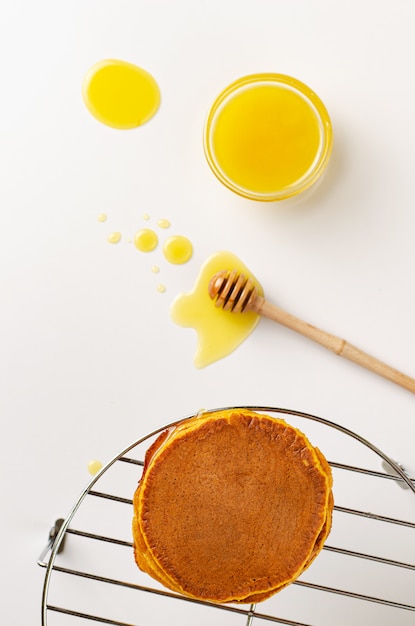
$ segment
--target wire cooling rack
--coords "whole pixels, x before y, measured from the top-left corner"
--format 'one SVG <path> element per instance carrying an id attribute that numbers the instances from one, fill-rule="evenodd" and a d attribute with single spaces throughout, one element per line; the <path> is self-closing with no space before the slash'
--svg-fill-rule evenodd
<path id="1" fill-rule="evenodd" d="M 224 626 L 256 626 L 278 624 L 293 626 L 333 626 L 370 624 L 404 626 L 414 625 L 415 608 L 415 479 L 409 477 L 404 469 L 375 446 L 355 433 L 331 421 L 301 412 L 270 407 L 250 406 L 245 408 L 274 415 L 303 430 L 313 444 L 319 447 L 328 459 L 333 472 L 335 505 L 332 530 L 320 555 L 299 579 L 270 599 L 256 605 L 220 605 L 186 598 L 167 590 L 137 568 L 133 558 L 131 535 L 132 497 L 142 472 L 145 451 L 160 432 L 193 415 L 162 427 L 135 442 L 109 462 L 89 483 L 66 518 L 57 520 L 50 532 L 48 543 L 39 558 L 38 564 L 46 569 L 42 601 L 42 626 L 79 626 L 93 622 L 115 626 L 207 625 Z"/>

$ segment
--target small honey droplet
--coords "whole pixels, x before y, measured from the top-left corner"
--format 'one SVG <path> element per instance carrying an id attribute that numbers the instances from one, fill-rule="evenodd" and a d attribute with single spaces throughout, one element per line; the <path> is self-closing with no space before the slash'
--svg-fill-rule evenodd
<path id="1" fill-rule="evenodd" d="M 91 475 L 95 475 L 96 474 L 101 470 L 103 466 L 101 462 L 98 460 L 94 459 L 89 461 L 87 467 L 88 471 Z"/>
<path id="2" fill-rule="evenodd" d="M 173 264 L 184 264 L 192 257 L 193 251 L 193 246 L 189 239 L 181 235 L 170 236 L 164 243 L 163 252 L 167 261 Z"/>
<path id="3" fill-rule="evenodd" d="M 120 242 L 121 238 L 121 233 L 119 232 L 113 232 L 109 234 L 107 238 L 107 241 L 112 244 L 116 244 Z"/>
<path id="4" fill-rule="evenodd" d="M 143 217 L 143 220 L 148 221 L 150 220 L 150 218 L 149 214 L 145 213 L 142 217 Z"/>
<path id="5" fill-rule="evenodd" d="M 159 293 L 163 293 L 167 290 L 166 289 L 165 285 L 161 284 L 160 284 L 158 285 L 157 286 L 157 290 Z"/>
<path id="6" fill-rule="evenodd" d="M 160 269 L 159 266 L 154 265 L 153 267 L 152 265 L 151 271 L 154 273 L 159 273 Z"/>
<path id="7" fill-rule="evenodd" d="M 168 219 L 162 218 L 163 219 L 159 219 L 157 223 L 160 228 L 166 229 L 170 227 L 171 225 L 170 221 Z"/>
<path id="8" fill-rule="evenodd" d="M 139 230 L 135 235 L 134 240 L 134 244 L 137 249 L 142 252 L 149 252 L 153 250 L 157 247 L 158 243 L 158 237 L 156 233 L 151 229 L 144 228 Z"/>
<path id="9" fill-rule="evenodd" d="M 103 223 L 104 222 L 107 220 L 107 214 L 103 213 L 100 213 L 97 217 L 98 221 Z"/>

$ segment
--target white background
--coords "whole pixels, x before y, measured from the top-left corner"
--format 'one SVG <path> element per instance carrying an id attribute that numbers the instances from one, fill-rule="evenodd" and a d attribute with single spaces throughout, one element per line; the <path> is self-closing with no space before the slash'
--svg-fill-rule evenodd
<path id="1" fill-rule="evenodd" d="M 241 258 L 261 282 L 268 298 L 303 319 L 341 336 L 406 373 L 415 377 L 414 204 L 415 86 L 413 72 L 415 3 L 404 0 L 350 1 L 341 5 L 330 0 L 278 1 L 103 0 L 66 2 L 16 0 L 2 5 L 0 20 L 1 71 L 0 294 L 1 467 L 2 621 L 10 626 L 40 624 L 40 601 L 44 571 L 35 564 L 54 519 L 65 515 L 88 481 L 87 462 L 95 457 L 105 463 L 130 443 L 155 428 L 202 408 L 247 404 L 279 406 L 317 414 L 358 432 L 408 468 L 414 469 L 415 396 L 265 319 L 232 355 L 203 370 L 194 369 L 195 332 L 175 326 L 169 318 L 169 306 L 177 293 L 190 290 L 203 262 L 217 250 L 229 250 Z M 208 107 L 218 92 L 234 79 L 253 72 L 279 72 L 297 77 L 318 93 L 332 117 L 335 141 L 329 169 L 320 185 L 294 200 L 266 205 L 244 200 L 221 186 L 208 167 L 202 150 L 202 129 Z M 153 74 L 161 88 L 162 104 L 156 116 L 142 128 L 120 132 L 99 124 L 87 111 L 81 99 L 82 78 L 91 65 L 104 58 L 118 58 L 138 64 Z M 184 266 L 167 265 L 159 248 L 147 256 L 126 241 L 144 224 L 156 228 L 159 217 L 171 220 L 170 231 L 158 230 L 161 240 L 171 234 L 186 234 L 194 244 L 194 257 Z M 119 245 L 109 245 L 105 237 L 115 229 L 124 235 Z M 102 211 L 109 216 L 105 224 L 96 221 Z M 159 276 L 150 271 L 152 264 L 160 265 Z M 166 285 L 166 293 L 156 291 L 159 281 Z"/>

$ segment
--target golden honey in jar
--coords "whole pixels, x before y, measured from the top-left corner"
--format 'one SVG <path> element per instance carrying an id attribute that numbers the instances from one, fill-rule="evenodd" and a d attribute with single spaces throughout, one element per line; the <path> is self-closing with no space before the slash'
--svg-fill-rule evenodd
<path id="1" fill-rule="evenodd" d="M 308 86 L 292 77 L 280 74 L 256 74 L 241 78 L 230 85 L 216 98 L 208 114 L 204 132 L 204 147 L 207 160 L 216 177 L 229 189 L 246 198 L 262 201 L 276 201 L 295 195 L 312 185 L 321 175 L 326 167 L 332 148 L 332 128 L 330 118 L 322 101 Z"/>

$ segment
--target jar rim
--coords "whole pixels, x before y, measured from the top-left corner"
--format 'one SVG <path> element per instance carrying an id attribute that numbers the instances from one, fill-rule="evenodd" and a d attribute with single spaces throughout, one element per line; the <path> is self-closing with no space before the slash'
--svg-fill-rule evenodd
<path id="1" fill-rule="evenodd" d="M 232 82 L 218 94 L 209 109 L 204 126 L 203 141 L 205 156 L 210 167 L 217 179 L 229 189 L 241 196 L 249 199 L 263 201 L 275 201 L 285 199 L 304 191 L 320 178 L 326 167 L 332 148 L 333 135 L 330 117 L 326 108 L 319 96 L 303 82 L 288 75 L 276 73 L 258 73 L 244 76 Z M 305 100 L 316 116 L 319 125 L 320 139 L 319 146 L 312 164 L 305 174 L 288 186 L 279 190 L 263 193 L 248 189 L 236 183 L 223 170 L 216 158 L 213 142 L 215 124 L 220 113 L 231 99 L 240 92 L 261 85 L 268 85 L 287 88 L 296 93 Z"/>

